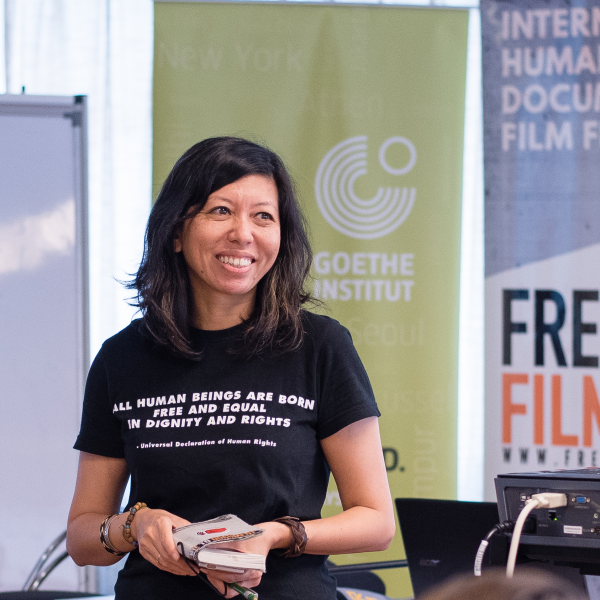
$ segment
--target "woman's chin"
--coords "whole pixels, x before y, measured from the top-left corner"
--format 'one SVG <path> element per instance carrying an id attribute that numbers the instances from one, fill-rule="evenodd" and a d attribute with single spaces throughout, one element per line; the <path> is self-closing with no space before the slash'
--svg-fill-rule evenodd
<path id="1" fill-rule="evenodd" d="M 214 300 L 220 302 L 227 301 L 231 301 L 235 303 L 242 302 L 253 299 L 256 294 L 256 286 L 254 282 L 250 283 L 242 282 L 227 282 L 214 288 L 213 292 L 217 292 L 213 296 Z"/>

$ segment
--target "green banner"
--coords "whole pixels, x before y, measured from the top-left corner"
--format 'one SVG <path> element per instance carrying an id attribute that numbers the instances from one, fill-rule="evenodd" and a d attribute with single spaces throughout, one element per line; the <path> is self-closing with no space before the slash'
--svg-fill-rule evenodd
<path id="1" fill-rule="evenodd" d="M 326 304 L 328 313 L 348 327 L 371 379 L 382 414 L 380 421 L 386 464 L 393 496 L 455 498 L 456 492 L 458 309 L 464 107 L 468 11 L 461 10 L 405 8 L 382 6 L 157 2 L 155 8 L 154 143 L 154 189 L 156 193 L 177 158 L 190 146 L 205 137 L 236 134 L 265 144 L 282 156 L 292 172 L 310 224 L 315 260 L 315 291 Z M 335 558 L 337 563 L 398 559 L 404 557 L 400 535 L 387 552 Z M 381 572 L 391 596 L 410 595 L 406 569 Z M 332 485 L 323 516 L 341 510 L 338 495 Z"/>

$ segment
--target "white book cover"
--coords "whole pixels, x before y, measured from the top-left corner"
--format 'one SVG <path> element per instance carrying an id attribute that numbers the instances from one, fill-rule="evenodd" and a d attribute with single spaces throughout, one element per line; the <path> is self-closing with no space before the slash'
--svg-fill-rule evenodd
<path id="1" fill-rule="evenodd" d="M 221 549 L 214 547 L 219 544 L 246 540 L 262 534 L 265 530 L 250 525 L 234 515 L 228 514 L 203 522 L 194 523 L 178 528 L 173 531 L 174 540 L 181 555 L 193 561 L 200 567 L 210 569 L 216 569 L 238 573 L 242 573 L 248 569 L 254 569 L 266 572 L 266 558 L 262 555 L 239 552 L 235 550 Z"/>

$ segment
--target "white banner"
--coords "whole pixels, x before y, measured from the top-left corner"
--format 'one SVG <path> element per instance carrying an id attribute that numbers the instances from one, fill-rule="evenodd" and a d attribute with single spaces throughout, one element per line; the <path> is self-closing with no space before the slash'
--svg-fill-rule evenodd
<path id="1" fill-rule="evenodd" d="M 518 0 L 498 2 L 482 0 L 483 67 L 486 199 L 486 452 L 485 499 L 495 499 L 493 480 L 498 473 L 600 466 L 599 440 L 600 416 L 598 360 L 600 349 L 597 332 L 600 315 L 599 293 L 600 233 L 600 4 L 597 0 L 573 6 L 566 0 Z"/>

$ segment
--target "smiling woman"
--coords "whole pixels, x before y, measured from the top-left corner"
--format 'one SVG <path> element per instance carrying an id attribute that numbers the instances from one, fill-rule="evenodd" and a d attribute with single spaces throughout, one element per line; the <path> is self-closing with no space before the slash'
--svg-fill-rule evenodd
<path id="1" fill-rule="evenodd" d="M 236 325 L 251 315 L 258 283 L 274 264 L 278 254 L 280 243 L 280 231 L 277 187 L 272 179 L 261 175 L 248 175 L 210 194 L 203 208 L 195 217 L 186 221 L 175 239 L 175 252 L 182 252 L 186 262 L 195 303 L 194 323 L 198 328 L 211 330 L 222 329 Z"/>
<path id="2" fill-rule="evenodd" d="M 302 341 L 301 307 L 311 296 L 303 287 L 310 268 L 312 255 L 291 180 L 280 157 L 264 148 L 240 138 L 212 138 L 194 145 L 178 161 L 164 183 L 148 221 L 145 255 L 132 287 L 138 291 L 138 305 L 144 313 L 144 327 L 159 345 L 188 358 L 198 357 L 189 344 L 190 325 L 202 325 L 201 329 L 219 329 L 245 321 L 245 343 L 242 352 L 252 353 L 273 346 L 285 351 L 296 347 Z M 252 262 L 244 267 L 235 264 L 235 259 Z M 219 288 L 227 282 L 228 288 Z"/>
<path id="3" fill-rule="evenodd" d="M 133 284 L 143 316 L 104 344 L 91 368 L 87 381 L 81 429 L 75 448 L 81 451 L 76 489 L 69 517 L 67 546 L 77 564 L 111 565 L 127 552 L 131 553 L 115 587 L 117 600 L 211 600 L 238 595 L 229 583 L 257 588 L 266 600 L 336 600 L 335 579 L 327 573 L 326 555 L 386 549 L 396 530 L 377 423 L 379 414 L 367 376 L 346 329 L 332 319 L 301 309 L 311 297 L 303 289 L 312 257 L 293 188 L 282 161 L 269 150 L 239 138 L 213 138 L 197 144 L 181 157 L 164 183 L 147 225 L 145 256 Z M 171 534 L 174 528 L 231 513 L 265 530 L 259 537 L 222 546 L 266 556 L 267 572 L 248 570 L 238 574 L 208 570 L 204 588 L 178 553 Z M 335 476 L 344 512 L 334 517 L 320 519 L 330 472 Z M 116 514 L 129 474 L 132 484 L 127 513 Z"/>

